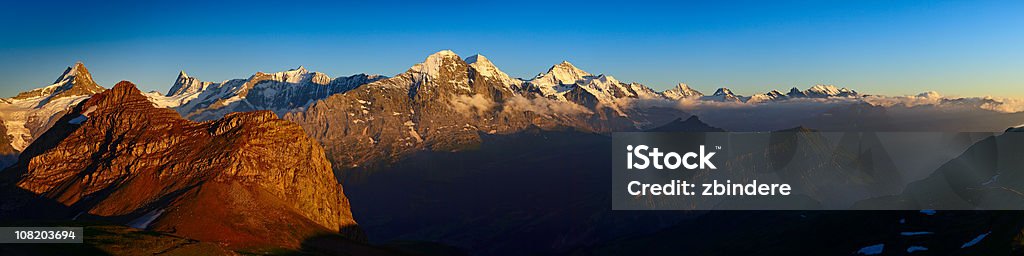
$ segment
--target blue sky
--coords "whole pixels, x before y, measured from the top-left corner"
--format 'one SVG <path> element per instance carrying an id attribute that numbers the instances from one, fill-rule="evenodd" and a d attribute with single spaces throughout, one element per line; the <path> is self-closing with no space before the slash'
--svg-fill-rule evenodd
<path id="1" fill-rule="evenodd" d="M 935 90 L 945 95 L 971 96 L 998 95 L 1024 98 L 1024 1 L 818 1 L 796 2 L 770 1 L 719 1 L 668 3 L 635 1 L 603 2 L 522 1 L 511 3 L 482 1 L 440 2 L 392 2 L 370 1 L 332 3 L 283 1 L 206 3 L 185 1 L 105 3 L 90 3 L 86 1 L 40 3 L 10 2 L 0 11 L 0 86 L 0 96 L 13 96 L 16 92 L 50 84 L 67 65 L 83 60 L 99 84 L 108 87 L 120 80 L 132 80 L 144 90 L 167 91 L 180 69 L 207 82 L 247 77 L 257 71 L 274 72 L 301 66 L 335 76 L 365 73 L 392 75 L 401 72 L 437 50 L 450 49 L 464 57 L 480 52 L 513 77 L 530 77 L 565 59 L 592 73 L 606 73 L 624 81 L 638 81 L 661 91 L 681 81 L 707 93 L 724 86 L 740 94 L 832 83 L 868 93 L 899 95 Z"/>

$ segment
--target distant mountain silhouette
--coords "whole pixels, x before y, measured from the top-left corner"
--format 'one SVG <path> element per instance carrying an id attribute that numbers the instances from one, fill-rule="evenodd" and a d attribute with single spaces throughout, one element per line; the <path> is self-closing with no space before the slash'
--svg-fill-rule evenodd
<path id="1" fill-rule="evenodd" d="M 682 118 L 678 118 L 668 123 L 658 127 L 646 130 L 650 132 L 725 132 L 725 130 L 720 128 L 711 126 L 703 122 L 695 115 L 693 115 L 684 121 Z"/>

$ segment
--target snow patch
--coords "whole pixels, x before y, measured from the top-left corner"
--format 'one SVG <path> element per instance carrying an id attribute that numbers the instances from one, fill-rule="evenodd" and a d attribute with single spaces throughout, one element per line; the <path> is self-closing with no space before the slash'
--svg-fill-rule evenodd
<path id="1" fill-rule="evenodd" d="M 145 229 L 164 212 L 164 209 L 157 210 L 151 211 L 136 219 L 128 223 L 127 225 L 134 228 L 139 229 Z"/>
<path id="2" fill-rule="evenodd" d="M 988 235 L 992 232 L 990 231 L 989 231 L 978 236 L 962 245 L 961 248 L 965 248 L 970 247 L 975 245 L 981 241 Z"/>
<path id="3" fill-rule="evenodd" d="M 998 181 L 999 176 L 998 174 L 993 176 L 987 181 L 982 183 L 981 185 L 986 186 L 987 186 L 996 182 Z"/>
<path id="4" fill-rule="evenodd" d="M 79 125 L 88 120 L 88 117 L 84 115 L 79 115 L 71 120 L 67 121 L 71 124 Z"/>
<path id="5" fill-rule="evenodd" d="M 882 253 L 884 249 L 884 244 L 878 244 L 874 245 L 868 246 L 862 248 L 856 252 L 857 254 L 866 255 L 877 255 Z"/>
<path id="6" fill-rule="evenodd" d="M 911 246 L 906 249 L 907 254 L 908 253 L 911 253 L 917 251 L 927 251 L 928 249 L 927 247 L 921 246 Z"/>

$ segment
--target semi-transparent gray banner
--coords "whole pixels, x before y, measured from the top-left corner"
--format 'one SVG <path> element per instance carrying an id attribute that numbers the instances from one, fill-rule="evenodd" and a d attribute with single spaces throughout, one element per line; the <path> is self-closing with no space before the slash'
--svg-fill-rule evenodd
<path id="1" fill-rule="evenodd" d="M 787 132 L 751 133 L 719 132 L 678 132 L 674 133 L 648 132 L 614 133 L 612 142 L 613 172 L 611 186 L 613 197 L 612 205 L 615 210 L 871 210 L 1024 210 L 1024 132 L 992 133 L 886 132 L 815 132 L 804 129 Z"/>

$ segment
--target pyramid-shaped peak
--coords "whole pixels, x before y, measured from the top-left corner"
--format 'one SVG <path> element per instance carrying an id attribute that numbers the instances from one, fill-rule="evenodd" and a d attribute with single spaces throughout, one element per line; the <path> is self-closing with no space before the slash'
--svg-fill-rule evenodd
<path id="1" fill-rule="evenodd" d="M 141 92 L 134 83 L 124 80 L 119 82 L 116 85 L 110 89 L 110 94 L 127 93 L 141 94 Z"/>
<path id="2" fill-rule="evenodd" d="M 95 83 L 83 63 L 79 61 L 73 65 L 66 68 L 64 72 L 50 85 L 45 87 L 34 89 L 30 91 L 20 93 L 13 99 L 25 99 L 39 97 L 47 97 L 46 102 L 50 100 L 65 97 L 83 95 L 91 95 L 105 90 Z"/>
<path id="3" fill-rule="evenodd" d="M 459 56 L 450 50 L 443 50 L 430 55 L 421 63 L 415 64 L 409 71 L 428 75 L 432 77 L 438 76 L 441 70 L 441 67 L 452 61 L 459 62 L 464 62 Z"/>
<path id="4" fill-rule="evenodd" d="M 57 78 L 53 83 L 58 83 L 72 77 L 77 77 L 81 74 L 83 79 L 91 80 L 91 76 L 88 70 L 85 66 L 83 62 L 77 60 L 74 65 L 67 67 L 60 77 Z"/>
<path id="5" fill-rule="evenodd" d="M 485 56 L 478 54 L 476 54 L 466 58 L 465 61 L 470 64 L 477 63 L 477 62 L 484 63 L 490 63 L 490 62 Z"/>
<path id="6" fill-rule="evenodd" d="M 571 63 L 567 61 L 563 60 L 563 61 L 555 65 L 550 69 L 552 70 L 557 69 L 576 70 L 581 70 Z"/>
<path id="7" fill-rule="evenodd" d="M 178 75 L 178 78 L 181 79 L 185 78 L 189 78 L 188 74 L 183 70 L 181 70 Z"/>
<path id="8" fill-rule="evenodd" d="M 458 55 L 454 52 L 450 50 L 446 49 L 445 49 L 432 54 L 429 57 L 428 55 L 428 59 L 432 57 L 458 57 Z"/>
<path id="9" fill-rule="evenodd" d="M 724 87 L 717 89 L 714 95 L 733 95 L 733 91 L 732 93 L 731 90 L 725 87 Z"/>
<path id="10" fill-rule="evenodd" d="M 564 80 L 561 78 L 573 78 L 575 79 L 586 76 L 593 76 L 589 73 L 580 69 L 571 63 L 567 61 L 563 61 L 551 67 L 547 72 L 556 76 L 560 80 Z"/>

